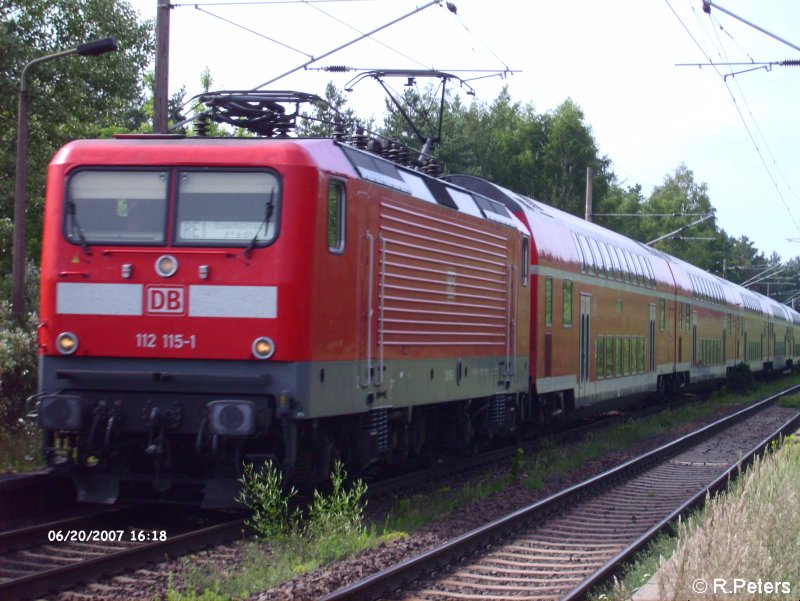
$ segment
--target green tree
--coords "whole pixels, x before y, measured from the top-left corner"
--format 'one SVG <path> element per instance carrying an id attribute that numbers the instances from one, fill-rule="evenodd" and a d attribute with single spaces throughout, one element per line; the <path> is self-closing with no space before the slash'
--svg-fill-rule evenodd
<path id="1" fill-rule="evenodd" d="M 305 137 L 329 137 L 333 135 L 336 122 L 341 122 L 346 135 L 352 136 L 358 124 L 362 124 L 367 128 L 371 127 L 371 123 L 366 124 L 358 119 L 354 110 L 346 106 L 347 100 L 342 91 L 331 82 L 327 83 L 323 101 L 316 103 L 312 111 L 302 111 L 296 127 L 298 135 Z"/>
<path id="2" fill-rule="evenodd" d="M 617 232 L 632 239 L 643 241 L 642 227 L 644 218 L 636 215 L 643 215 L 642 207 L 644 200 L 641 186 L 638 184 L 625 188 L 615 181 L 609 185 L 605 194 L 601 197 L 594 196 L 593 211 L 596 215 L 592 220 L 597 224 Z"/>
<path id="3" fill-rule="evenodd" d="M 28 256 L 38 257 L 40 253 L 41 221 L 46 167 L 55 151 L 63 144 L 73 139 L 98 136 L 109 126 L 118 126 L 130 130 L 138 129 L 144 118 L 141 109 L 143 90 L 143 74 L 153 49 L 152 23 L 140 22 L 137 14 L 125 0 L 0 0 L 0 141 L 3 151 L 0 155 L 0 235 L 0 278 L 5 279 L 10 271 L 10 237 L 6 236 L 13 210 L 17 117 L 17 95 L 20 74 L 25 64 L 36 57 L 74 47 L 88 40 L 111 36 L 118 39 L 120 51 L 95 57 L 65 57 L 35 66 L 29 73 L 27 81 L 30 92 L 28 170 Z"/>
<path id="4" fill-rule="evenodd" d="M 673 214 L 677 217 L 646 218 L 642 220 L 642 234 L 645 242 L 655 240 L 688 225 L 706 215 L 711 215 L 710 218 L 655 243 L 655 247 L 704 269 L 721 275 L 724 255 L 723 240 L 716 225 L 715 210 L 710 201 L 706 183 L 696 183 L 693 172 L 684 165 L 680 165 L 673 174 L 666 176 L 662 185 L 655 187 L 649 198 L 642 206 L 642 212 L 649 214 Z M 708 240 L 700 240 L 695 238 L 708 238 Z"/>
<path id="5" fill-rule="evenodd" d="M 601 157 L 589 125 L 585 123 L 583 112 L 571 99 L 567 99 L 554 111 L 548 115 L 547 132 L 542 154 L 542 176 L 544 189 L 539 191 L 540 197 L 551 205 L 576 215 L 583 215 L 585 211 L 586 170 L 590 166 L 594 172 L 594 197 L 601 198 L 607 193 L 610 179 L 610 160 L 606 157 Z"/>
<path id="6" fill-rule="evenodd" d="M 745 281 L 760 271 L 766 269 L 767 265 L 767 260 L 763 253 L 756 248 L 755 245 L 747 236 L 744 235 L 738 238 L 727 238 L 726 245 L 725 260 L 726 258 L 725 269 L 726 279 L 739 284 Z"/>

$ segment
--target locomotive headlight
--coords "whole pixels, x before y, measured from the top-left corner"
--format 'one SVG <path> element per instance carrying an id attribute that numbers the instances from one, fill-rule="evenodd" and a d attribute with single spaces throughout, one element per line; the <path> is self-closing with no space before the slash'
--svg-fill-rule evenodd
<path id="1" fill-rule="evenodd" d="M 37 413 L 38 420 L 43 429 L 48 430 L 80 430 L 82 423 L 82 410 L 81 399 L 77 397 L 62 395 L 53 395 L 45 397 L 39 401 Z"/>
<path id="2" fill-rule="evenodd" d="M 209 415 L 210 429 L 212 433 L 225 436 L 248 436 L 253 434 L 255 430 L 255 406 L 251 401 L 231 400 L 219 400 L 209 403 Z"/>
<path id="3" fill-rule="evenodd" d="M 252 352 L 255 358 L 260 359 L 268 359 L 274 354 L 275 350 L 274 342 L 269 337 L 258 337 L 253 343 L 252 348 Z"/>
<path id="4" fill-rule="evenodd" d="M 178 268 L 178 263 L 176 258 L 170 255 L 163 255 L 158 258 L 155 264 L 156 273 L 163 277 L 170 277 L 176 273 Z"/>
<path id="5" fill-rule="evenodd" d="M 68 332 L 63 332 L 56 338 L 56 347 L 61 354 L 70 355 L 76 351 L 78 347 L 78 338 L 74 333 Z"/>

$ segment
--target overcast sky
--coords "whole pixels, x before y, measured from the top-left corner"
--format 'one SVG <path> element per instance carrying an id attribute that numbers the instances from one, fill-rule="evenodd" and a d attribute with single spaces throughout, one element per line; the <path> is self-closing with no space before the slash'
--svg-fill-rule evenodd
<path id="1" fill-rule="evenodd" d="M 706 15 L 699 0 L 453 0 L 458 14 L 421 0 L 267 1 L 235 4 L 226 0 L 206 0 L 197 4 L 176 3 L 171 15 L 170 93 L 185 85 L 189 96 L 199 92 L 200 72 L 209 67 L 215 89 L 251 89 L 420 7 L 420 12 L 311 66 L 343 65 L 360 68 L 510 69 L 519 73 L 472 81 L 478 101 L 491 102 L 505 84 L 516 102 L 532 103 L 538 112 L 552 110 L 569 97 L 582 108 L 602 154 L 612 159 L 614 171 L 624 185 L 641 184 L 646 195 L 682 163 L 694 172 L 696 182 L 706 183 L 720 226 L 733 236 L 747 235 L 767 255 L 775 251 L 785 260 L 800 255 L 800 242 L 786 241 L 800 236 L 800 67 L 775 67 L 724 77 L 753 67 L 678 67 L 676 63 L 800 61 L 800 52 L 714 8 Z M 800 47 L 800 3 L 796 0 L 713 0 L 717 5 Z M 330 79 L 341 89 L 353 75 L 302 70 L 268 85 L 269 89 L 292 89 L 321 94 Z M 382 115 L 383 95 L 376 82 L 364 81 L 347 98 L 361 116 Z M 130 0 L 143 18 L 153 18 L 158 0 Z"/>

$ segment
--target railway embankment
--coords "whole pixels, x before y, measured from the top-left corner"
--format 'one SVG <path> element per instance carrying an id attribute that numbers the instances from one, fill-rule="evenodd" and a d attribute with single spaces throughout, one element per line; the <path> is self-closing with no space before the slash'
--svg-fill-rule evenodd
<path id="1" fill-rule="evenodd" d="M 656 601 L 674 599 L 796 599 L 800 593 L 800 540 L 797 535 L 800 530 L 800 429 L 795 434 L 755 461 L 746 473 L 725 492 L 708 499 L 704 508 L 676 524 L 674 536 L 669 539 L 663 538 L 646 550 L 627 570 L 628 574 L 611 588 L 595 597 L 606 601 L 629 599 L 636 601 Z M 800 398 L 794 397 L 787 404 L 800 405 Z"/>

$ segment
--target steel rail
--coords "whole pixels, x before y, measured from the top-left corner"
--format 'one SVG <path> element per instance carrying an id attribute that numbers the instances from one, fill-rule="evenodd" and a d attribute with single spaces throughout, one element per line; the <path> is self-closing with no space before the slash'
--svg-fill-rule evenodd
<path id="1" fill-rule="evenodd" d="M 731 426 L 771 405 L 780 397 L 800 390 L 800 386 L 794 386 L 752 405 L 628 461 L 603 473 L 453 539 L 440 546 L 406 560 L 322 597 L 319 601 L 371 600 L 398 590 L 412 581 L 473 554 L 537 520 L 559 512 L 565 505 L 590 496 L 593 492 L 611 483 L 624 480 L 668 458 L 714 434 Z M 696 495 L 704 498 L 706 490 Z M 727 477 L 720 476 L 716 482 Z M 585 593 L 576 593 L 576 597 L 580 596 Z M 619 564 L 611 562 L 612 567 Z"/>
<path id="2" fill-rule="evenodd" d="M 619 572 L 624 562 L 641 550 L 659 534 L 671 528 L 674 521 L 694 508 L 703 506 L 708 495 L 721 491 L 760 455 L 774 440 L 796 431 L 800 423 L 800 412 L 795 417 L 789 420 L 755 446 L 736 464 L 730 467 L 709 485 L 679 507 L 631 544 L 622 550 L 599 569 L 561 599 L 564 601 L 576 601 L 583 598 L 591 589 L 601 585 Z"/>
<path id="3" fill-rule="evenodd" d="M 81 515 L 59 520 L 47 522 L 8 531 L 0 532 L 0 556 L 11 551 L 18 551 L 39 544 L 46 540 L 48 531 L 67 530 L 98 529 L 99 525 L 119 515 L 126 508 L 115 508 L 101 511 L 97 513 Z"/>
<path id="4" fill-rule="evenodd" d="M 197 550 L 224 542 L 241 536 L 246 528 L 242 519 L 238 519 L 169 537 L 167 540 L 146 543 L 98 557 L 32 574 L 0 583 L 0 599 L 11 601 L 44 595 L 66 589 L 77 584 L 122 572 L 151 561 L 160 561 L 167 555 L 175 555 Z"/>

